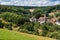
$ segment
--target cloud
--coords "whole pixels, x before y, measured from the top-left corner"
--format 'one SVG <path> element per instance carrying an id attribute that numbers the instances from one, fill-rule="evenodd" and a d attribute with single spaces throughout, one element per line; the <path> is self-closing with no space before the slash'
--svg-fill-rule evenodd
<path id="1" fill-rule="evenodd" d="M 10 5 L 10 2 L 3 2 L 0 4 L 6 5 Z"/>
<path id="2" fill-rule="evenodd" d="M 56 1 L 55 4 L 56 6 L 56 4 L 60 4 L 60 1 Z"/>
<path id="3" fill-rule="evenodd" d="M 57 5 L 57 4 L 60 4 L 60 0 L 8 0 L 8 1 L 6 0 L 6 1 L 2 1 L 2 0 L 0 0 L 0 4 L 2 4 L 2 5 L 16 5 L 16 6 L 52 6 L 52 5 Z M 7 2 L 6 2 L 7 1 Z"/>
<path id="4" fill-rule="evenodd" d="M 13 5 L 11 3 L 13 2 L 10 0 L 6 1 L 8 0 L 3 1 L 5 0 L 0 0 L 0 4 L 3 5 Z"/>
<path id="5" fill-rule="evenodd" d="M 4 2 L 10 2 L 12 0 L 1 0 Z"/>

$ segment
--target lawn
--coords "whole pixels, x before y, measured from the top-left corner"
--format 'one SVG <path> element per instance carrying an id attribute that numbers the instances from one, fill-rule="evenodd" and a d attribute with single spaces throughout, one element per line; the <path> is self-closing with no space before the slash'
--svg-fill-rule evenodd
<path id="1" fill-rule="evenodd" d="M 23 33 L 15 31 L 10 31 L 6 29 L 0 29 L 0 40 L 54 40 L 56 39 L 52 39 L 47 37 L 38 36 L 30 34 Z"/>
<path id="2" fill-rule="evenodd" d="M 37 40 L 35 39 L 24 35 L 18 34 L 15 32 L 10 31 L 8 30 L 0 29 L 0 40 Z"/>

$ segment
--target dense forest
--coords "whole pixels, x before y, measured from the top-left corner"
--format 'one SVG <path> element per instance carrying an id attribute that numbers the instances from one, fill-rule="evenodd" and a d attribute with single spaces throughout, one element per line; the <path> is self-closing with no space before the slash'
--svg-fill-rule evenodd
<path id="1" fill-rule="evenodd" d="M 60 10 L 60 5 L 52 6 L 46 6 L 40 7 L 36 7 L 24 6 L 26 7 L 20 6 L 12 6 L 4 5 L 0 5 L 0 28 L 6 28 L 10 30 L 13 30 L 13 27 L 17 27 L 15 28 L 19 27 L 18 30 L 18 31 L 27 33 L 36 35 L 41 36 L 49 37 L 52 38 L 60 40 L 60 25 L 58 25 L 50 23 L 46 23 L 46 22 L 42 24 L 41 24 L 38 22 L 30 22 L 30 20 L 29 19 L 34 16 L 36 19 L 40 19 L 38 18 L 41 17 L 45 15 L 47 17 L 52 17 L 48 15 L 50 14 L 48 13 L 55 12 L 58 10 Z M 57 14 L 56 15 L 57 18 L 59 15 L 60 18 L 60 12 Z M 30 12 L 30 9 L 34 9 L 34 11 L 32 12 Z M 60 20 L 60 19 L 59 17 L 59 22 Z"/>

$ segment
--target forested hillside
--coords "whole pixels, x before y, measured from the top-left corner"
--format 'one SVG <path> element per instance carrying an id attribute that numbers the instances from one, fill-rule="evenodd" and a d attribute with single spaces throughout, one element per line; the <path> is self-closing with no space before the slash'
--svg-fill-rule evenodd
<path id="1" fill-rule="evenodd" d="M 23 14 L 23 15 L 28 14 L 30 17 L 31 15 L 36 15 L 36 14 L 47 14 L 48 15 L 48 13 L 54 12 L 53 11 L 60 10 L 60 5 L 56 5 L 56 6 L 43 6 L 43 7 L 34 7 L 32 6 L 31 8 L 30 6 L 25 6 L 25 7 L 24 6 L 7 6 L 7 5 L 0 5 L 0 14 L 1 12 L 13 12 L 18 14 Z M 34 12 L 31 14 L 31 12 L 29 11 L 29 9 L 34 9 Z M 30 15 L 31 14 L 31 15 Z"/>
<path id="2" fill-rule="evenodd" d="M 38 21 L 34 21 L 32 22 L 30 21 L 30 18 L 33 18 L 33 21 L 34 19 L 39 19 L 40 17 L 44 17 L 44 18 L 57 18 L 59 22 L 60 21 L 60 11 L 59 10 L 60 10 L 60 5 L 56 5 L 56 6 L 30 7 L 30 6 L 25 6 L 24 8 L 23 6 L 8 6 L 8 5 L 0 5 L 0 28 L 6 28 L 10 30 L 14 30 L 14 28 L 19 28 L 16 30 L 20 32 L 29 33 L 30 34 L 38 35 L 38 36 L 50 37 L 51 38 L 57 39 L 60 40 L 60 25 L 57 25 L 53 23 L 50 23 L 50 22 L 46 22 L 46 19 L 45 19 L 45 22 L 41 24 Z M 34 11 L 32 12 L 30 11 L 30 9 L 34 9 Z M 52 12 L 54 15 L 51 15 Z M 58 11 L 59 11 L 59 12 Z"/>
<path id="3" fill-rule="evenodd" d="M 19 10 L 24 11 L 28 11 L 25 9 L 33 9 L 31 8 L 36 9 L 40 9 L 45 11 L 49 10 L 48 11 L 60 10 L 60 5 L 52 6 L 47 6 L 39 7 L 35 7 L 31 6 L 33 7 L 27 6 L 10 6 L 4 5 L 0 5 L 0 9 L 1 7 L 0 11 L 2 12 L 6 11 L 10 12 L 14 11 L 15 12 L 19 12 Z"/>

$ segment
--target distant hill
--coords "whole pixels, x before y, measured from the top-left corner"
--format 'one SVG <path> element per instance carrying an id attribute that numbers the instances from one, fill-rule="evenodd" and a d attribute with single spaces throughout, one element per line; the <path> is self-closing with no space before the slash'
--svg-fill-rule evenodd
<path id="1" fill-rule="evenodd" d="M 26 14 L 30 13 L 29 9 L 33 9 L 38 10 L 36 11 L 43 13 L 39 10 L 41 10 L 45 13 L 51 13 L 51 12 L 56 10 L 60 10 L 60 5 L 50 6 L 44 6 L 40 7 L 34 6 L 14 6 L 4 5 L 0 5 L 0 12 L 13 12 Z"/>
<path id="2" fill-rule="evenodd" d="M 16 6 L 17 7 L 24 7 L 33 8 L 44 7 L 46 6 Z M 16 5 L 1 5 L 4 6 L 14 6 Z"/>
<path id="3" fill-rule="evenodd" d="M 40 6 L 42 7 L 38 6 L 18 6 L 6 5 L 0 5 L 1 6 L 12 7 L 22 7 L 27 9 L 36 8 L 43 8 L 50 7 L 54 7 L 57 8 L 55 7 L 59 8 L 60 6 L 60 5 L 50 6 Z"/>

